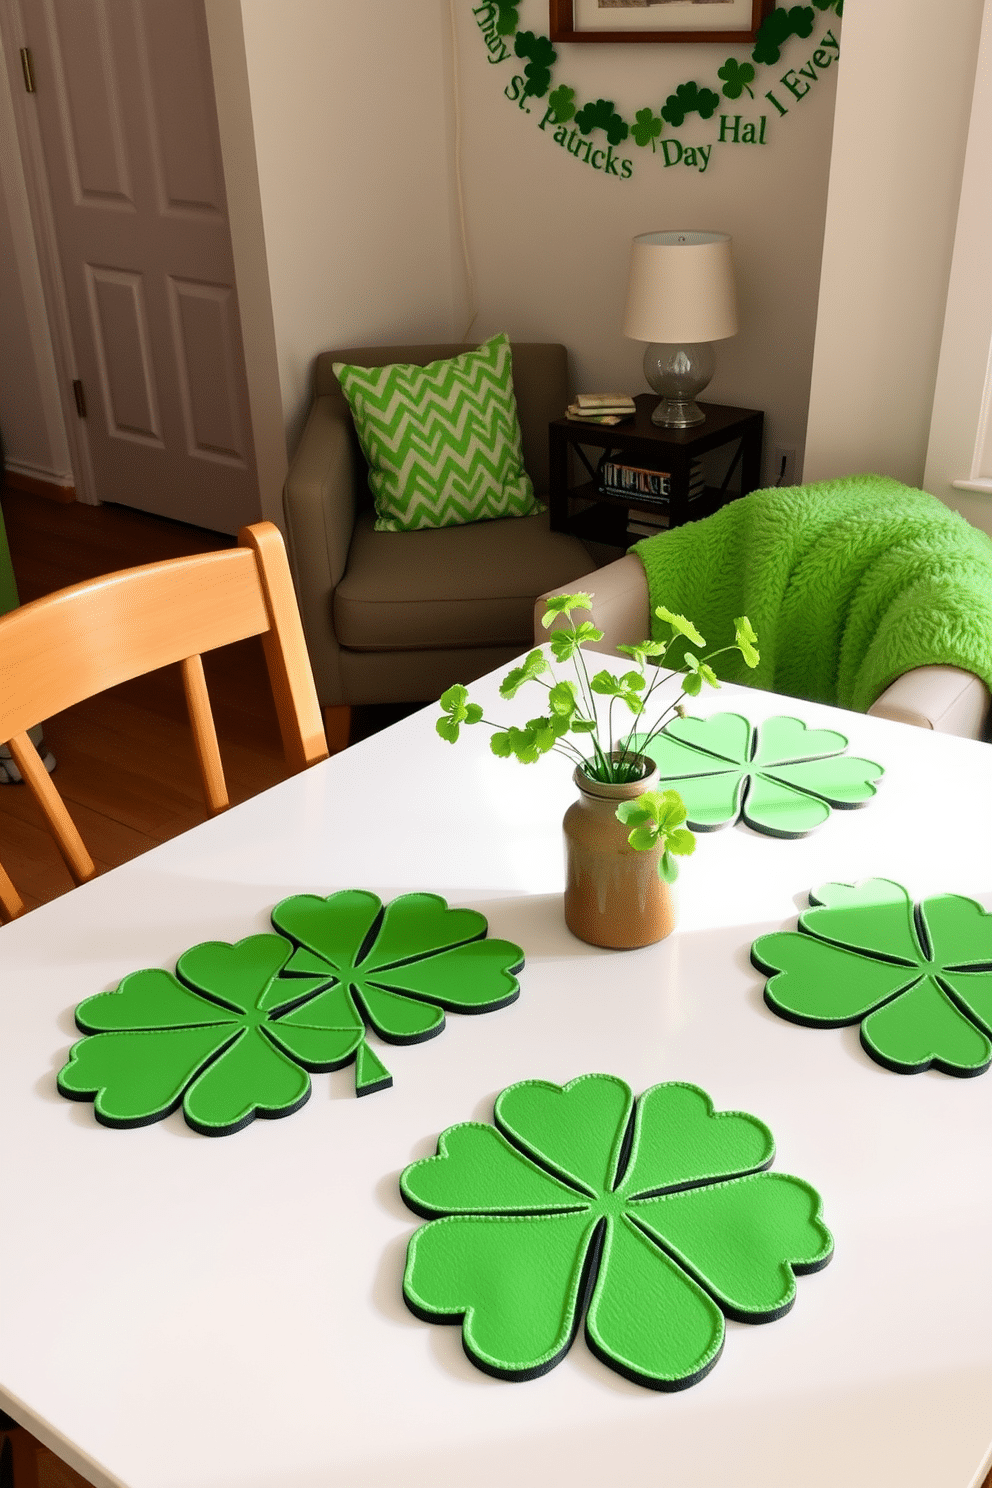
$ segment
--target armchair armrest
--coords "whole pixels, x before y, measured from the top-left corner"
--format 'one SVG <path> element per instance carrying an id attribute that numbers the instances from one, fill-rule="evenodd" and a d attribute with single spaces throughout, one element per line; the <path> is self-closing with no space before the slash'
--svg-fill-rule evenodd
<path id="1" fill-rule="evenodd" d="M 979 739 L 989 712 L 990 694 L 985 684 L 976 676 L 959 668 L 943 665 L 931 665 L 915 669 L 902 675 L 885 690 L 868 710 L 870 715 L 970 738 Z"/>
<path id="2" fill-rule="evenodd" d="M 597 627 L 603 631 L 603 641 L 591 645 L 588 649 L 613 654 L 619 644 L 634 644 L 650 636 L 650 615 L 647 582 L 643 566 L 636 555 L 630 554 L 574 581 L 538 597 L 535 603 L 534 622 L 535 644 L 542 644 L 550 633 L 544 629 L 542 622 L 547 599 L 561 593 L 587 592 L 593 595 L 592 617 Z"/>
<path id="3" fill-rule="evenodd" d="M 976 739 L 981 738 L 990 713 L 990 691 L 980 679 L 957 667 L 932 665 L 908 671 L 889 686 L 868 710 L 870 715 Z M 604 633 L 604 639 L 588 649 L 613 653 L 619 644 L 631 644 L 650 635 L 650 615 L 647 585 L 643 567 L 636 555 L 629 555 L 578 579 L 572 583 L 539 596 L 535 604 L 534 631 L 536 644 L 548 639 L 541 622 L 547 598 L 560 593 L 584 591 L 594 595 L 594 621 Z"/>
<path id="4" fill-rule="evenodd" d="M 345 570 L 355 519 L 355 458 L 347 415 L 341 400 L 322 395 L 315 400 L 287 476 L 284 492 L 287 547 L 320 703 L 325 707 L 341 702 L 339 651 L 330 616 L 333 593 Z"/>

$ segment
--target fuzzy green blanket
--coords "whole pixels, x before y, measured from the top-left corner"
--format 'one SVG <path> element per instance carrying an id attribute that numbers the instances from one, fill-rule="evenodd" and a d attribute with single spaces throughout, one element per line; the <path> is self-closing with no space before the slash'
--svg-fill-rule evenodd
<path id="1" fill-rule="evenodd" d="M 733 618 L 746 613 L 757 633 L 761 660 L 757 669 L 750 672 L 736 654 L 713 663 L 720 678 L 865 712 L 888 685 L 907 670 L 927 664 L 951 664 L 975 673 L 992 688 L 992 541 L 931 495 L 882 476 L 864 475 L 803 486 L 757 491 L 708 517 L 639 543 L 634 548 L 647 574 L 652 612 L 658 603 L 693 620 L 712 649 L 733 640 Z M 658 639 L 669 629 L 654 619 Z"/>

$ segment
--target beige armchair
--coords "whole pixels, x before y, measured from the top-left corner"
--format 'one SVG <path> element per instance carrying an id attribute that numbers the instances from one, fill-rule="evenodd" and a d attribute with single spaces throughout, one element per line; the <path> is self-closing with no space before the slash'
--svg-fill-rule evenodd
<path id="1" fill-rule="evenodd" d="M 317 358 L 313 406 L 283 490 L 287 544 L 311 661 L 332 752 L 346 745 L 352 704 L 434 701 L 452 683 L 472 680 L 530 647 L 534 600 L 541 591 L 570 583 L 589 568 L 589 553 L 575 537 L 549 531 L 548 514 L 403 533 L 376 533 L 365 461 L 356 438 L 350 411 L 331 366 L 336 360 L 370 367 L 402 362 L 422 364 L 472 349 L 463 343 L 328 351 Z M 513 374 L 526 466 L 539 497 L 548 490 L 548 422 L 562 414 L 567 403 L 567 357 L 563 346 L 539 343 L 513 343 Z"/>
<path id="2" fill-rule="evenodd" d="M 881 694 L 867 711 L 871 715 L 974 739 L 981 738 L 990 707 L 990 692 L 982 680 L 954 666 L 922 666 L 901 676 Z M 603 640 L 590 649 L 613 654 L 619 644 L 632 644 L 651 634 L 648 587 L 643 566 L 636 554 L 630 554 L 569 584 L 557 586 L 536 600 L 534 616 L 534 639 L 538 644 L 548 639 L 541 621 L 547 599 L 553 593 L 576 591 L 595 595 L 595 623 L 604 633 Z"/>

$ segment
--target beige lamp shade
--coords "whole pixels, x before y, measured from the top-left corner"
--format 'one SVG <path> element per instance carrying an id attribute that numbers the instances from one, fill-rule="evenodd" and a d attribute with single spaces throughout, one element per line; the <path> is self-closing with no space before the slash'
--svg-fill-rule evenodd
<path id="1" fill-rule="evenodd" d="M 684 344 L 718 341 L 738 333 L 737 309 L 730 236 L 722 233 L 698 231 L 675 231 L 644 233 L 633 239 L 623 335 L 642 342 Z"/>

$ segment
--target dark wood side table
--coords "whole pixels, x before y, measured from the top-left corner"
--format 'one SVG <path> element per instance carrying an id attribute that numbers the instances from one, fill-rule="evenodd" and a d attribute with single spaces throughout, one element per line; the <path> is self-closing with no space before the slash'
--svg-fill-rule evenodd
<path id="1" fill-rule="evenodd" d="M 614 426 L 587 425 L 561 417 L 549 424 L 549 503 L 551 528 L 625 549 L 646 535 L 644 531 L 629 531 L 628 524 L 644 512 L 672 527 L 703 517 L 760 486 L 763 412 L 701 402 L 706 421 L 689 429 L 666 429 L 650 423 L 658 396 L 649 393 L 636 396 L 636 417 Z M 627 492 L 621 496 L 604 493 L 597 480 L 597 464 L 605 452 L 619 462 L 669 474 L 670 490 L 667 505 Z M 708 487 L 690 497 L 693 465 L 702 455 L 731 444 L 737 444 L 721 487 Z M 573 450 L 589 480 L 569 486 L 569 450 Z"/>

